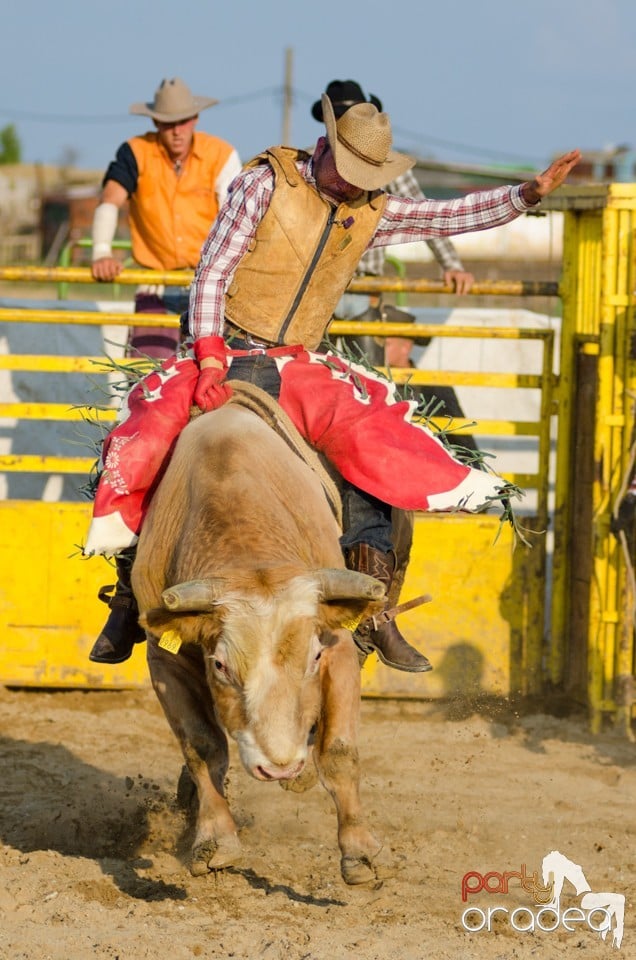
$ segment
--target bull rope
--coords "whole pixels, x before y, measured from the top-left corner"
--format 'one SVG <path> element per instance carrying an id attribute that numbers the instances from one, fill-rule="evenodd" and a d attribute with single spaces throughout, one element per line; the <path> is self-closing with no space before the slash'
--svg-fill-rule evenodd
<path id="1" fill-rule="evenodd" d="M 230 380 L 226 382 L 233 391 L 229 403 L 235 402 L 256 414 L 282 438 L 290 449 L 316 474 L 321 484 L 331 510 L 341 530 L 343 525 L 341 496 L 337 486 L 317 451 L 309 445 L 299 432 L 289 417 L 274 398 L 256 385 L 244 381 Z M 191 410 L 191 418 L 202 412 L 194 406 Z"/>

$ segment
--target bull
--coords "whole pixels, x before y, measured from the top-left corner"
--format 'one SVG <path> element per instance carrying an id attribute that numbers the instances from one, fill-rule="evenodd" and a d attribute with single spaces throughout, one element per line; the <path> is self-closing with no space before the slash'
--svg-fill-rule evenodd
<path id="1" fill-rule="evenodd" d="M 243 767 L 256 780 L 295 787 L 314 769 L 335 803 L 342 878 L 349 884 L 369 883 L 392 872 L 385 853 L 367 824 L 360 803 L 357 737 L 360 703 L 360 665 L 351 632 L 360 618 L 381 609 L 385 587 L 371 577 L 345 569 L 339 543 L 340 528 L 318 475 L 258 414 L 234 402 L 194 420 L 182 431 L 168 467 L 154 495 L 140 536 L 132 580 L 148 642 L 148 661 L 152 683 L 169 724 L 180 743 L 189 777 L 196 788 L 196 818 L 190 868 L 198 876 L 238 863 L 242 847 L 223 787 L 229 764 L 228 735 L 236 742 Z"/>

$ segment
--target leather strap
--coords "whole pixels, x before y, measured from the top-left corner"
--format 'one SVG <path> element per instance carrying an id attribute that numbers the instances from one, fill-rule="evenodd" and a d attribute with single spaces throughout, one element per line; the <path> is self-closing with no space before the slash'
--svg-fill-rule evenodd
<path id="1" fill-rule="evenodd" d="M 117 591 L 117 585 L 106 585 L 101 587 L 98 592 L 98 598 L 110 608 L 119 607 L 130 609 L 134 608 L 135 601 L 132 593 L 128 594 Z M 116 592 L 111 595 L 111 590 Z"/>
<path id="2" fill-rule="evenodd" d="M 432 596 L 427 594 L 421 595 L 411 600 L 384 611 L 377 615 L 370 618 L 373 621 L 374 629 L 377 629 L 383 624 L 395 619 L 397 615 L 408 610 L 428 602 L 432 602 Z"/>
<path id="3" fill-rule="evenodd" d="M 249 343 L 253 342 L 255 347 L 269 348 L 281 345 L 274 342 L 259 339 L 254 337 L 246 331 L 232 323 L 226 319 L 224 325 L 224 339 L 229 340 L 235 338 Z"/>
<path id="4" fill-rule="evenodd" d="M 376 615 L 367 618 L 357 627 L 357 633 L 363 636 L 368 636 L 373 631 L 377 630 L 385 624 L 395 619 L 399 614 L 422 604 L 432 601 L 432 596 L 427 594 L 421 595 L 413 599 L 386 610 Z"/>
<path id="5" fill-rule="evenodd" d="M 98 599 L 103 602 L 109 606 L 113 598 L 111 595 L 117 585 L 113 584 L 101 586 L 98 591 Z"/>
<path id="6" fill-rule="evenodd" d="M 304 348 L 298 344 L 293 346 L 281 346 L 268 348 L 256 346 L 250 349 L 242 350 L 227 349 L 228 355 L 232 357 L 239 357 L 265 355 L 270 357 L 285 356 L 292 356 L 302 352 Z"/>

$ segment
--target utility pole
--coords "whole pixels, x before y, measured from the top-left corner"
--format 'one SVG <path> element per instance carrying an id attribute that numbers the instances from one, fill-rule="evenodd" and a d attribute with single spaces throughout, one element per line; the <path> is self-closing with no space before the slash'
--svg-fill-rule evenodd
<path id="1" fill-rule="evenodd" d="M 283 93 L 283 108 L 282 145 L 290 145 L 291 139 L 291 119 L 292 97 L 292 72 L 293 52 L 291 48 L 287 48 L 285 52 L 285 73 Z"/>

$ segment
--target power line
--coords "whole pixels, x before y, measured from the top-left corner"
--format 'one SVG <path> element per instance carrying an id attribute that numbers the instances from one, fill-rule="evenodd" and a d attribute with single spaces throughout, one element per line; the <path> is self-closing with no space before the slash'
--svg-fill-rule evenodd
<path id="1" fill-rule="evenodd" d="M 18 121 L 53 123 L 91 123 L 95 124 L 107 122 L 121 122 L 123 114 L 101 115 L 93 115 L 71 114 L 67 115 L 34 113 L 26 111 L 21 111 L 0 107 L 0 115 Z"/>
<path id="2" fill-rule="evenodd" d="M 0 115 L 18 121 L 53 123 L 95 124 L 116 122 L 121 123 L 123 119 L 138 119 L 137 115 L 119 113 L 115 114 L 70 114 L 40 113 L 16 110 L 12 108 L 0 107 Z M 219 107 L 233 106 L 263 98 L 270 97 L 274 94 L 282 95 L 283 88 L 279 86 L 264 89 L 233 97 L 220 101 Z"/>
<path id="3" fill-rule="evenodd" d="M 417 149 L 424 150 L 433 147 L 446 149 L 469 155 L 534 167 L 541 164 L 543 160 L 525 157 L 522 161 L 520 155 L 443 139 L 393 125 L 393 132 L 397 135 L 411 141 Z M 121 124 L 123 120 L 134 118 L 129 114 L 64 114 L 23 111 L 10 108 L 0 107 L 0 115 L 11 120 L 38 123 L 96 125 L 111 123 Z M 268 98 L 280 98 L 281 102 L 286 94 L 285 87 L 277 85 L 226 98 L 219 102 L 217 110 L 240 105 Z M 316 98 L 304 91 L 292 88 L 290 92 L 292 99 L 312 103 Z"/>
<path id="4" fill-rule="evenodd" d="M 497 159 L 502 162 L 513 162 L 520 166 L 527 165 L 533 168 L 544 163 L 543 159 L 525 157 L 521 162 L 521 155 L 494 150 L 490 148 L 478 147 L 442 139 L 426 134 L 409 130 L 392 124 L 393 133 L 410 140 L 417 146 L 425 149 L 429 146 L 441 147 L 476 156 L 480 156 L 491 159 Z M 297 90 L 293 92 L 306 102 L 312 103 L 316 100 L 315 96 L 310 95 L 303 91 Z"/>
<path id="5" fill-rule="evenodd" d="M 449 141 L 425 134 L 417 133 L 398 126 L 392 125 L 393 133 L 410 139 L 417 143 L 421 143 L 453 150 L 458 152 L 491 158 L 497 158 L 503 162 L 514 162 L 518 164 L 535 166 L 543 163 L 544 159 L 525 157 L 522 161 L 519 154 L 508 153 L 490 148 L 475 147 L 453 141 Z"/>
<path id="6" fill-rule="evenodd" d="M 251 93 L 221 99 L 218 105 L 219 108 L 223 107 L 239 105 L 253 100 L 262 99 L 275 96 L 282 98 L 284 95 L 284 88 L 281 86 L 277 86 L 258 90 Z"/>

